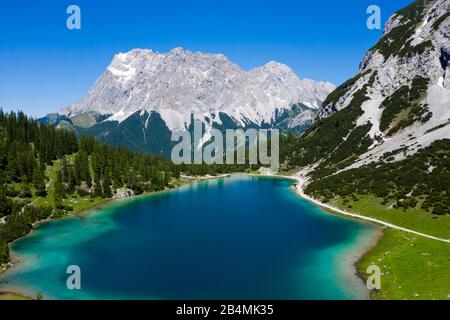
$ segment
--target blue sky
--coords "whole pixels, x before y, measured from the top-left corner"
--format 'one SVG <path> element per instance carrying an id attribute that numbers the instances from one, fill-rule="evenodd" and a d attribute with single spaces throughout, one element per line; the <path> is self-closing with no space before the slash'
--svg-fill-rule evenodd
<path id="1" fill-rule="evenodd" d="M 257 1 L 233 0 L 222 1 L 140 0 L 115 1 L 97 0 L 57 0 L 35 1 L 16 0 L 0 4 L 0 106 L 5 110 L 22 110 L 33 116 L 42 116 L 81 99 L 110 62 L 115 53 L 128 51 L 133 48 L 149 48 L 163 53 L 175 47 L 183 47 L 190 50 L 224 54 L 231 60 L 247 70 L 273 60 L 287 64 L 302 78 L 306 77 L 318 80 L 326 80 L 338 84 L 353 76 L 363 55 L 380 38 L 381 30 L 369 30 L 366 26 L 366 8 L 372 4 L 380 5 L 383 24 L 392 13 L 409 4 L 413 0 L 349 0 L 343 1 L 261 0 Z M 71 3 L 81 7 L 82 30 L 69 31 L 66 27 L 66 9 Z"/>

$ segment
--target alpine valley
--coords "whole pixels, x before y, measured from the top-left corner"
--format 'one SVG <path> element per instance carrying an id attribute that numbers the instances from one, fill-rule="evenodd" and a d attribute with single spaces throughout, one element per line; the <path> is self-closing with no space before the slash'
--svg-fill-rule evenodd
<path id="1" fill-rule="evenodd" d="M 31 256 L 50 255 L 48 262 L 63 261 L 72 252 L 52 237 L 58 255 L 48 250 L 45 234 L 62 234 L 65 242 L 74 226 L 82 229 L 73 245 L 81 245 L 85 264 L 96 267 L 90 279 L 99 281 L 101 290 L 112 283 L 102 268 L 110 260 L 114 271 L 126 269 L 128 262 L 148 253 L 148 266 L 157 268 L 147 280 L 166 294 L 179 293 L 178 280 L 190 278 L 176 268 L 179 260 L 172 260 L 171 253 L 188 252 L 182 262 L 200 262 L 187 265 L 201 279 L 215 276 L 218 269 L 235 278 L 234 270 L 241 270 L 245 279 L 257 279 L 248 286 L 252 297 L 265 291 L 271 282 L 282 291 L 279 297 L 286 298 L 285 289 L 300 279 L 307 284 L 305 293 L 329 292 L 316 283 L 335 284 L 328 265 L 335 259 L 345 261 L 346 269 L 354 277 L 353 263 L 359 277 L 366 280 L 370 277 L 369 266 L 380 269 L 380 285 L 369 293 L 373 299 L 450 299 L 450 0 L 417 0 L 390 17 L 379 40 L 362 58 L 357 74 L 336 88 L 330 83 L 298 78 L 288 66 L 274 62 L 246 72 L 221 54 L 208 54 L 176 48 L 165 54 L 139 48 L 116 55 L 84 99 L 36 121 L 21 114 L 0 115 L 0 261 L 9 263 L 9 243 L 27 234 L 36 221 L 82 211 L 111 198 L 171 189 L 199 178 L 239 173 L 228 180 L 234 187 L 220 179 L 174 191 L 164 192 L 113 208 L 117 215 L 102 215 L 100 211 L 82 219 L 56 223 L 15 246 Z M 269 172 L 264 168 L 241 165 L 176 165 L 166 159 L 175 143 L 171 141 L 172 131 L 192 129 L 194 119 L 201 121 L 205 130 L 203 141 L 209 141 L 211 129 L 279 128 L 283 133 L 280 138 L 280 173 L 291 180 L 242 176 L 242 172 L 253 175 Z M 339 241 L 357 238 L 355 229 L 372 232 L 360 219 L 375 225 L 377 234 L 355 259 L 353 252 L 339 258 L 331 251 Z M 324 247 L 321 267 L 309 265 L 311 254 L 302 262 L 303 274 L 297 264 L 301 253 Z M 217 256 L 217 247 L 237 254 L 226 263 L 208 257 Z M 230 281 L 225 277 L 220 284 L 208 280 L 203 293 L 229 286 Z M 103 228 L 105 232 L 104 242 L 82 242 Z M 294 256 L 291 278 L 272 270 L 288 270 L 282 262 L 291 261 Z M 117 247 L 130 254 L 123 264 L 116 263 Z M 54 283 L 30 271 L 21 281 L 31 274 L 43 287 Z M 198 247 L 207 249 L 201 259 L 190 259 Z M 136 268 L 129 273 L 136 276 L 132 282 L 138 287 L 143 283 Z M 52 276 L 55 284 L 61 285 L 57 271 L 41 273 Z M 173 292 L 168 292 L 166 279 L 175 279 Z M 321 208 L 357 221 L 328 215 Z M 256 250 L 240 250 L 243 243 L 251 244 Z M 346 292 L 326 298 L 350 298 Z M 250 257 L 249 252 L 261 252 L 260 256 Z M 159 276 L 168 270 L 175 270 L 163 278 Z M 302 197 L 287 191 L 293 187 Z M 116 222 L 124 224 L 110 232 Z M 254 278 L 257 270 L 268 271 Z M 240 229 L 248 220 L 251 227 Z M 261 234 L 271 234 L 264 240 Z M 299 293 L 295 285 L 291 292 Z"/>
<path id="2" fill-rule="evenodd" d="M 174 143 L 170 140 L 172 131 L 190 129 L 194 120 L 201 121 L 205 127 L 205 140 L 213 127 L 221 130 L 241 128 L 278 128 L 285 132 L 289 130 L 299 133 L 312 124 L 323 102 L 329 93 L 336 88 L 329 82 L 317 82 L 307 79 L 300 80 L 288 66 L 273 61 L 247 72 L 220 54 L 207 54 L 176 48 L 165 54 L 145 49 L 134 49 L 127 53 L 117 54 L 105 71 L 82 101 L 65 107 L 57 114 L 49 115 L 39 121 L 75 130 L 78 134 L 95 136 L 99 141 L 114 145 L 130 147 L 138 151 L 169 157 Z"/>

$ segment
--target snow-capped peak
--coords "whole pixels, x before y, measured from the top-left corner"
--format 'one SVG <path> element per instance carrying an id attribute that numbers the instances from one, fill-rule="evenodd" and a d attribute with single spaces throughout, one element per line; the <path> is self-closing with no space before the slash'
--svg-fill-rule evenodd
<path id="1" fill-rule="evenodd" d="M 305 79 L 301 81 L 287 65 L 272 61 L 261 67 L 255 68 L 247 72 L 221 54 L 208 54 L 186 50 L 182 48 L 175 48 L 167 53 L 160 53 L 145 49 L 134 49 L 128 52 L 115 55 L 110 65 L 81 102 L 62 108 L 61 113 L 70 117 L 89 112 L 110 117 L 106 120 L 122 121 L 136 112 L 142 110 L 159 113 L 171 131 L 189 125 L 192 113 L 201 118 L 214 119 L 221 112 L 226 114 L 240 124 L 244 125 L 251 122 L 256 124 L 271 123 L 278 111 L 289 109 L 292 105 L 301 103 L 315 109 L 319 108 L 321 103 L 334 88 L 332 84 Z"/>

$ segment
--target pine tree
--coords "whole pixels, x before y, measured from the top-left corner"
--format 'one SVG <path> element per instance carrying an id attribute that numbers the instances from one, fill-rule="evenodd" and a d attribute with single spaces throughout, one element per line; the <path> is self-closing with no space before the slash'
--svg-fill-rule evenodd
<path id="1" fill-rule="evenodd" d="M 74 173 L 75 181 L 76 185 L 80 185 L 81 181 L 85 181 L 89 187 L 90 186 L 92 185 L 91 177 L 89 167 L 89 160 L 88 156 L 86 152 L 82 150 L 79 150 L 75 157 L 74 169 Z"/>
<path id="2" fill-rule="evenodd" d="M 123 181 L 118 167 L 117 164 L 114 168 L 113 172 L 112 170 L 113 187 L 114 189 L 118 189 L 122 187 L 123 185 Z"/>
<path id="3" fill-rule="evenodd" d="M 94 175 L 94 189 L 93 196 L 96 197 L 101 197 L 103 196 L 101 183 L 98 175 Z"/>
<path id="4" fill-rule="evenodd" d="M 133 171 L 130 175 L 129 179 L 128 188 L 132 189 L 135 194 L 141 194 L 143 191 L 142 187 L 135 173 Z"/>
<path id="5" fill-rule="evenodd" d="M 25 175 L 21 177 L 20 192 L 20 194 L 19 194 L 21 198 L 28 198 L 32 197 L 32 193 L 31 190 L 27 176 L 26 177 Z"/>
<path id="6" fill-rule="evenodd" d="M 54 184 L 55 203 L 59 203 L 65 196 L 65 188 L 62 182 L 62 176 L 61 171 L 57 171 L 56 178 Z"/>
<path id="7" fill-rule="evenodd" d="M 17 154 L 16 143 L 12 143 L 9 148 L 7 164 L 8 179 L 9 181 L 18 182 L 19 180 L 19 172 L 17 164 Z"/>
<path id="8" fill-rule="evenodd" d="M 8 244 L 5 240 L 1 239 L 0 240 L 0 264 L 8 262 L 9 256 L 9 249 Z"/>
<path id="9" fill-rule="evenodd" d="M 87 153 L 83 152 L 80 153 L 81 165 L 81 174 L 82 180 L 86 182 L 88 186 L 91 186 L 92 184 L 92 180 L 90 172 L 89 163 L 89 159 Z"/>
<path id="10" fill-rule="evenodd" d="M 62 181 L 63 183 L 67 183 L 68 181 L 68 167 L 67 160 L 65 156 L 63 156 L 62 159 L 61 171 L 62 177 Z"/>
<path id="11" fill-rule="evenodd" d="M 45 177 L 44 173 L 39 165 L 36 162 L 33 172 L 33 185 L 36 191 L 36 196 L 43 197 L 45 197 L 46 193 Z"/>
<path id="12" fill-rule="evenodd" d="M 12 202 L 6 195 L 5 189 L 4 189 L 3 185 L 0 185 L 0 217 L 6 216 L 11 214 L 12 210 Z"/>
<path id="13" fill-rule="evenodd" d="M 112 197 L 111 186 L 110 170 L 107 168 L 104 175 L 103 182 L 103 186 L 102 184 L 103 190 L 103 197 L 107 198 L 111 198 Z"/>
<path id="14" fill-rule="evenodd" d="M 73 193 L 75 191 L 76 181 L 75 177 L 74 168 L 73 167 L 69 167 L 68 170 L 68 191 L 69 193 Z"/>
<path id="15" fill-rule="evenodd" d="M 80 185 L 82 180 L 82 165 L 80 157 L 80 153 L 83 151 L 79 151 L 76 155 L 75 157 L 74 166 L 74 175 L 75 183 L 76 185 Z"/>
<path id="16" fill-rule="evenodd" d="M 5 134 L 0 130 L 0 170 L 4 170 L 6 168 L 7 162 L 8 149 L 7 145 L 6 138 Z"/>

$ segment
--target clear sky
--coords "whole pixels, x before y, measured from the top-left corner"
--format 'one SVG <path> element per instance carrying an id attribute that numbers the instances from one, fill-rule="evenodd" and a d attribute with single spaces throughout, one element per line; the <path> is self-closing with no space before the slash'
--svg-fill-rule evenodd
<path id="1" fill-rule="evenodd" d="M 228 0 L 224 1 L 208 0 L 129 0 L 125 1 L 101 0 L 56 0 L 34 1 L 15 0 L 1 3 L 0 12 L 0 106 L 5 110 L 22 110 L 31 115 L 38 117 L 57 110 L 66 105 L 80 100 L 106 68 L 115 53 L 128 51 L 133 48 L 147 48 L 162 52 L 170 51 L 173 47 L 182 47 L 190 50 L 224 54 L 231 60 L 247 70 L 273 60 L 287 64 L 302 78 L 306 77 L 316 80 L 326 80 L 339 84 L 354 75 L 366 50 L 376 43 L 382 30 L 369 30 L 366 26 L 366 8 L 372 4 L 380 5 L 383 24 L 392 13 L 409 4 L 413 0 L 351 0 L 339 1 L 323 0 L 317 1 L 289 0 Z M 69 31 L 66 26 L 66 8 L 74 3 L 81 8 L 81 30 Z"/>

